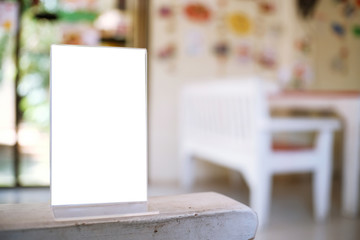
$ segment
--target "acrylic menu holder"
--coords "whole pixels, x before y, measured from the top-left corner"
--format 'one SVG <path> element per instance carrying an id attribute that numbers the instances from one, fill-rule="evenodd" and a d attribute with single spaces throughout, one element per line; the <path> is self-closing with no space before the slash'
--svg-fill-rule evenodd
<path id="1" fill-rule="evenodd" d="M 55 219 L 62 220 L 77 218 L 97 218 L 128 215 L 151 214 L 147 210 L 147 122 L 146 49 L 140 49 L 105 47 L 93 47 L 62 45 L 51 45 L 51 82 L 50 86 L 51 106 L 50 156 L 51 160 L 51 204 Z"/>

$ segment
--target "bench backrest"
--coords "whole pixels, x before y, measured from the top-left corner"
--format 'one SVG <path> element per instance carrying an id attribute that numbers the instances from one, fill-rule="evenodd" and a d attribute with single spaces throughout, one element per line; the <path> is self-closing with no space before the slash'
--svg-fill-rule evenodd
<path id="1" fill-rule="evenodd" d="M 189 139 L 197 141 L 211 141 L 221 144 L 234 144 L 247 147 L 254 146 L 260 126 L 267 121 L 269 116 L 267 102 L 263 93 L 263 84 L 259 79 L 253 78 L 233 80 L 220 80 L 211 82 L 189 85 L 184 88 L 181 97 L 181 108 L 180 112 L 181 130 L 181 134 L 184 140 Z"/>

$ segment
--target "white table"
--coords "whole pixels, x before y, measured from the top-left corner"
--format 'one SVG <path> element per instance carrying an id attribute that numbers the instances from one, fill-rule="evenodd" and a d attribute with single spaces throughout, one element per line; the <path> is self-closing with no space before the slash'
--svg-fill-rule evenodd
<path id="1" fill-rule="evenodd" d="M 360 155 L 359 151 L 360 145 L 360 92 L 356 91 L 284 91 L 270 96 L 270 106 L 273 108 L 297 108 L 317 110 L 324 109 L 334 111 L 340 116 L 343 124 L 344 135 L 343 152 L 342 193 L 342 211 L 344 215 L 354 217 L 357 215 L 359 208 L 359 187 L 360 165 Z"/>

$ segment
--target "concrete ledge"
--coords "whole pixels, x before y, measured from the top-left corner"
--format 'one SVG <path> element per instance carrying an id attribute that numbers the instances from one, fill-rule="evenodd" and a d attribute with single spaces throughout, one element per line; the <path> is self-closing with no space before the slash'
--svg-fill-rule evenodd
<path id="1" fill-rule="evenodd" d="M 183 240 L 194 239 L 254 239 L 257 226 L 257 218 L 255 213 L 248 207 L 232 199 L 216 193 L 208 192 L 173 196 L 155 197 L 148 199 L 148 211 L 159 211 L 158 215 L 131 216 L 101 219 L 60 221 L 55 221 L 49 204 L 8 204 L 0 205 L 0 239 L 121 239 L 164 239 Z"/>

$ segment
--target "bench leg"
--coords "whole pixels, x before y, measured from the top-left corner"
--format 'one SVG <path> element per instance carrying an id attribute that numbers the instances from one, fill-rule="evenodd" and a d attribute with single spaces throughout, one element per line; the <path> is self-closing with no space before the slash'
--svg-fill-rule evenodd
<path id="1" fill-rule="evenodd" d="M 318 147 L 320 154 L 319 160 L 319 164 L 314 172 L 313 179 L 313 201 L 315 216 L 316 220 L 323 220 L 327 217 L 329 209 L 330 203 L 331 184 L 332 166 L 332 147 L 333 136 L 331 132 L 321 132 L 318 137 Z"/>
<path id="2" fill-rule="evenodd" d="M 250 185 L 250 205 L 252 209 L 256 212 L 258 217 L 259 227 L 260 228 L 266 225 L 268 221 L 269 217 L 269 213 L 271 202 L 272 180 L 271 175 L 267 174 L 262 175 L 264 176 L 258 176 L 256 182 L 252 183 L 252 185 Z"/>
<path id="3" fill-rule="evenodd" d="M 191 154 L 186 153 L 182 153 L 180 154 L 181 168 L 181 174 L 180 178 L 181 180 L 181 187 L 187 190 L 191 190 L 192 187 L 194 182 L 195 166 L 194 160 L 191 155 Z"/>
<path id="4" fill-rule="evenodd" d="M 325 166 L 324 165 L 322 169 L 318 169 L 314 174 L 313 179 L 313 200 L 314 206 L 315 216 L 317 220 L 323 220 L 327 217 L 329 209 L 330 204 L 331 182 L 331 172 L 329 167 Z"/>

